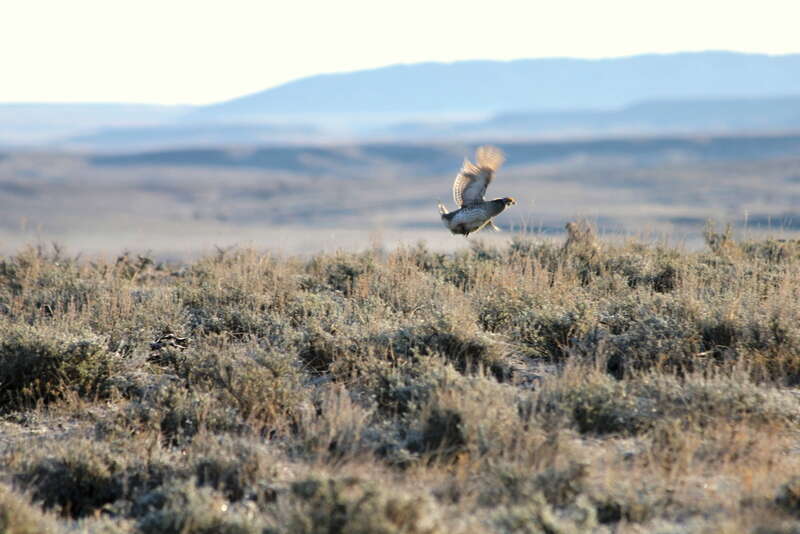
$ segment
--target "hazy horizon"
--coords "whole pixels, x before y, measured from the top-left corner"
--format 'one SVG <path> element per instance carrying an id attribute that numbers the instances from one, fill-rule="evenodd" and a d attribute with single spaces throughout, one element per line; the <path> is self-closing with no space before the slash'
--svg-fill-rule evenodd
<path id="1" fill-rule="evenodd" d="M 541 7 L 501 0 L 491 5 L 446 1 L 433 3 L 414 0 L 395 10 L 355 0 L 344 0 L 333 5 L 304 2 L 270 5 L 240 0 L 226 3 L 224 7 L 180 1 L 165 3 L 150 0 L 122 6 L 97 0 L 79 0 L 70 3 L 42 0 L 14 4 L 4 16 L 8 23 L 0 35 L 0 59 L 4 67 L 4 82 L 0 90 L 0 102 L 111 102 L 201 105 L 227 100 L 317 74 L 349 72 L 400 64 L 490 59 L 502 61 L 527 58 L 571 57 L 591 59 L 693 51 L 721 50 L 778 55 L 800 52 L 796 34 L 793 2 L 782 0 L 767 0 L 754 5 L 738 5 L 717 1 L 698 3 L 682 1 L 656 5 L 628 0 L 589 4 L 575 0 Z"/>

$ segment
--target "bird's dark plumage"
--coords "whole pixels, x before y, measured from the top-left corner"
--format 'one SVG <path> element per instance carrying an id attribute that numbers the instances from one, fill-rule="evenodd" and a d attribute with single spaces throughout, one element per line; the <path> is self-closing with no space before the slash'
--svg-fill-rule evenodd
<path id="1" fill-rule="evenodd" d="M 491 146 L 481 146 L 476 151 L 476 165 L 466 159 L 453 184 L 453 197 L 459 209 L 449 213 L 440 202 L 439 207 L 442 220 L 447 228 L 454 234 L 461 234 L 466 236 L 481 229 L 488 224 L 497 229 L 492 222 L 492 218 L 500 214 L 507 206 L 515 204 L 515 199 L 508 197 L 488 201 L 484 200 L 486 189 L 493 179 L 495 171 L 501 166 L 505 159 L 502 152 L 499 148 Z"/>

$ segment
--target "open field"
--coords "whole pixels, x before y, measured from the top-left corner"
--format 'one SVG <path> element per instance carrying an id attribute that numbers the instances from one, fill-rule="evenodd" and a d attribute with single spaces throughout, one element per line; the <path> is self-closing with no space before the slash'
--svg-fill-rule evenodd
<path id="1" fill-rule="evenodd" d="M 457 253 L 439 253 L 421 246 L 286 258 L 240 248 L 173 265 L 130 254 L 111 261 L 75 257 L 52 248 L 25 248 L 0 258 L 0 531 L 9 533 L 90 532 L 119 533 L 357 533 L 798 532 L 800 525 L 800 244 L 795 241 L 734 241 L 728 233 L 707 227 L 702 249 L 596 239 L 584 225 L 556 243 L 523 237 L 497 247 L 478 241 Z"/>
<path id="2" fill-rule="evenodd" d="M 433 250 L 467 249 L 466 240 L 446 234 L 439 220 L 435 202 L 440 199 L 452 206 L 450 186 L 464 156 L 472 155 L 473 146 L 454 142 L 425 145 L 393 144 L 217 148 L 203 148 L 124 154 L 9 152 L 0 155 L 0 251 L 11 252 L 29 242 L 59 242 L 72 252 L 117 254 L 124 249 L 150 253 L 160 258 L 184 259 L 234 245 L 293 254 L 309 254 L 319 251 L 366 249 L 378 243 L 388 248 L 424 240 Z M 754 236 L 763 231 L 792 238 L 800 229 L 800 135 L 758 136 L 608 139 L 604 140 L 500 143 L 509 159 L 489 191 L 489 196 L 514 196 L 520 203 L 497 219 L 505 232 L 495 236 L 484 232 L 481 238 L 505 244 L 516 231 L 559 237 L 566 222 L 580 216 L 594 220 L 602 234 L 664 237 L 694 247 L 700 245 L 705 220 L 735 223 L 737 230 Z"/>

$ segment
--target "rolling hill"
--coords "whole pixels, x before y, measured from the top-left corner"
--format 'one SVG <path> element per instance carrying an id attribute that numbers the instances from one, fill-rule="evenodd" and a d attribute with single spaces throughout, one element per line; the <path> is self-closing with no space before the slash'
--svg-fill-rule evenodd
<path id="1" fill-rule="evenodd" d="M 396 65 L 370 70 L 312 76 L 221 103 L 201 107 L 149 106 L 122 104 L 0 104 L 0 145 L 47 145 L 60 148 L 128 150 L 243 144 L 247 145 L 321 142 L 453 139 L 462 140 L 645 134 L 767 132 L 800 129 L 800 54 L 776 56 L 727 52 L 695 52 L 592 60 L 561 58 Z"/>
<path id="2" fill-rule="evenodd" d="M 378 113 L 382 114 L 491 113 L 509 110 L 527 110 L 542 111 L 616 108 L 645 100 L 739 97 L 770 97 L 800 94 L 800 55 L 773 56 L 727 52 L 698 52 L 660 55 L 648 55 L 596 60 L 557 58 L 504 61 L 470 61 L 400 65 L 356 72 L 311 76 L 260 92 L 194 110 L 186 118 L 225 120 L 298 114 L 325 114 Z"/>

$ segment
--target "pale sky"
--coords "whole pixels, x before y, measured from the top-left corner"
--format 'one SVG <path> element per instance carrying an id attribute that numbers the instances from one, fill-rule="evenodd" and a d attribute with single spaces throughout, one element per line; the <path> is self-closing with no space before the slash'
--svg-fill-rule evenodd
<path id="1" fill-rule="evenodd" d="M 681 51 L 729 50 L 775 54 L 800 53 L 800 0 L 668 0 L 563 0 L 529 1 L 399 0 L 263 1 L 227 0 L 215 2 L 172 0 L 3 0 L 0 4 L 0 102 L 131 102 L 177 104 L 203 104 L 230 99 L 309 75 L 372 68 L 389 64 L 470 59 L 509 59 L 559 56 L 594 58 Z"/>

